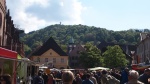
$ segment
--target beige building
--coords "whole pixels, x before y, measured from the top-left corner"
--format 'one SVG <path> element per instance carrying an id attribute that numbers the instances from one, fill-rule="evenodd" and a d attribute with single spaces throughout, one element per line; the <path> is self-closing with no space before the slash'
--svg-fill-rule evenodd
<path id="1" fill-rule="evenodd" d="M 51 36 L 45 43 L 34 52 L 31 54 L 30 59 L 40 65 L 49 66 L 47 67 L 54 68 L 59 68 L 57 69 L 63 68 L 67 68 L 68 66 L 68 56 L 58 45 Z"/>
<path id="2" fill-rule="evenodd" d="M 149 34 L 143 33 L 145 34 L 140 34 L 141 36 L 141 40 L 137 47 L 137 54 L 139 57 L 139 59 L 141 63 L 146 62 L 149 58 L 150 60 L 150 34 Z M 144 39 L 143 40 L 143 38 L 144 38 Z"/>

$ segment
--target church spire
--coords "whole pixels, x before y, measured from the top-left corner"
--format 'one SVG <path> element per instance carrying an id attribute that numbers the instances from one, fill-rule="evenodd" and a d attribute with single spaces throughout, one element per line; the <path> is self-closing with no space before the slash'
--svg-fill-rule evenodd
<path id="1" fill-rule="evenodd" d="M 72 36 L 69 41 L 69 44 L 74 44 L 74 40 Z"/>

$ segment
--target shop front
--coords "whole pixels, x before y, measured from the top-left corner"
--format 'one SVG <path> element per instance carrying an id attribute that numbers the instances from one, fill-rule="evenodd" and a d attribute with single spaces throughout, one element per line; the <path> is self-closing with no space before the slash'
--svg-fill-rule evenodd
<path id="1" fill-rule="evenodd" d="M 0 75 L 7 74 L 9 74 L 10 75 L 12 80 L 12 84 L 15 84 L 16 82 L 16 68 L 17 60 L 16 62 L 17 56 L 17 52 L 10 50 L 0 47 Z"/>

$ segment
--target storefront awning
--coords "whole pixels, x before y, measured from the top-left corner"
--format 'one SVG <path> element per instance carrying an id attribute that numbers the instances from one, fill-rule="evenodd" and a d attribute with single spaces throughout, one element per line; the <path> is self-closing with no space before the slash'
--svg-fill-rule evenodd
<path id="1" fill-rule="evenodd" d="M 17 52 L 10 50 L 0 47 L 0 57 L 4 58 L 17 59 Z"/>

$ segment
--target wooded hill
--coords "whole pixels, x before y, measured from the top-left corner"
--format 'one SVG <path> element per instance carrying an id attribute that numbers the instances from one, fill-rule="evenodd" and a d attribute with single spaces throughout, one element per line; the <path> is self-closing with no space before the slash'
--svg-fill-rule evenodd
<path id="1" fill-rule="evenodd" d="M 26 55 L 27 55 L 33 50 L 44 43 L 48 38 L 53 37 L 56 42 L 60 45 L 62 49 L 66 50 L 66 47 L 68 43 L 70 38 L 73 37 L 73 38 L 76 44 L 77 43 L 84 44 L 88 42 L 92 42 L 94 45 L 98 45 L 99 43 L 103 41 L 110 42 L 118 43 L 123 44 L 132 44 L 134 45 L 138 43 L 140 38 L 140 33 L 143 32 L 150 32 L 150 30 L 148 29 L 139 30 L 137 29 L 132 29 L 124 31 L 116 31 L 108 30 L 104 28 L 96 27 L 92 26 L 80 25 L 82 24 L 76 25 L 61 25 L 57 24 L 55 25 L 51 25 L 39 30 L 30 32 L 26 34 L 22 34 L 20 39 L 24 42 L 25 46 L 24 45 Z"/>

